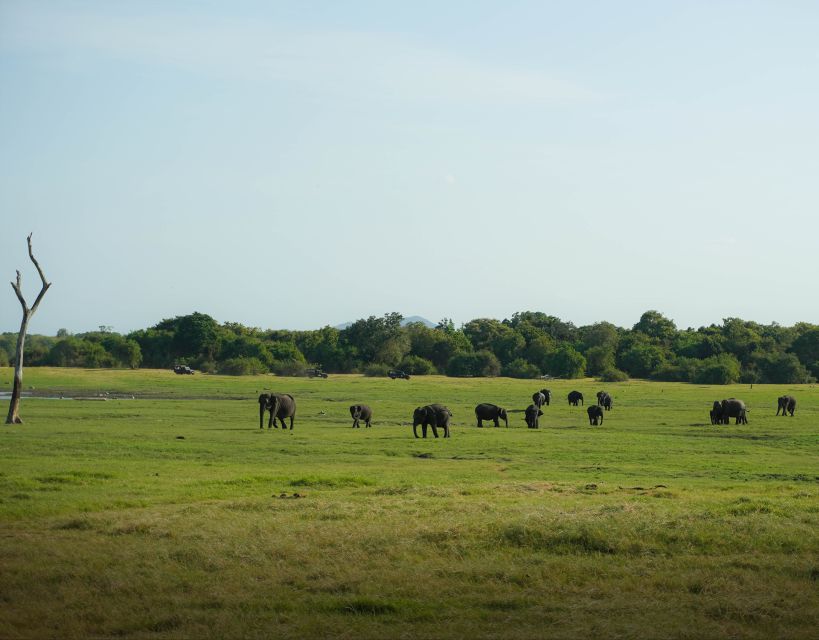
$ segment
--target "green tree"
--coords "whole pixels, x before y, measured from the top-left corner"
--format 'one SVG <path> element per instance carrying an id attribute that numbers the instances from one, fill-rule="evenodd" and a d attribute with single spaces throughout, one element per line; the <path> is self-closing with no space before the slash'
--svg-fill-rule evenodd
<path id="1" fill-rule="evenodd" d="M 499 375 L 501 367 L 499 362 L 494 354 L 486 350 L 476 352 L 460 353 L 452 357 L 447 367 L 447 375 L 457 377 L 493 377 Z"/>
<path id="2" fill-rule="evenodd" d="M 616 368 L 615 363 L 615 354 L 614 347 L 608 344 L 602 344 L 604 345 L 594 346 L 588 349 L 585 354 L 586 362 L 586 371 L 588 376 L 598 376 L 607 370 Z"/>
<path id="3" fill-rule="evenodd" d="M 401 333 L 401 322 L 403 318 L 401 314 L 393 312 L 387 314 L 382 318 L 371 316 L 365 319 L 357 320 L 341 332 L 340 341 L 349 350 L 348 354 L 360 364 L 364 364 L 378 361 L 377 357 L 388 341 L 399 337 Z"/>
<path id="4" fill-rule="evenodd" d="M 727 353 L 707 358 L 701 362 L 693 382 L 700 384 L 732 384 L 738 382 L 740 378 L 740 363 L 736 357 Z"/>
<path id="5" fill-rule="evenodd" d="M 572 378 L 579 378 L 584 376 L 586 368 L 586 358 L 570 345 L 564 343 L 559 345 L 556 349 L 547 356 L 544 363 L 547 373 L 555 377 Z"/>
<path id="6" fill-rule="evenodd" d="M 650 310 L 643 313 L 639 321 L 634 325 L 633 330 L 661 342 L 668 344 L 672 341 L 676 333 L 676 327 L 673 321 L 667 318 L 657 311 Z"/>
<path id="7" fill-rule="evenodd" d="M 626 372 L 632 377 L 643 378 L 647 378 L 655 371 L 661 367 L 666 361 L 665 351 L 657 345 L 641 341 L 634 341 L 626 350 L 617 356 L 617 366 Z"/>

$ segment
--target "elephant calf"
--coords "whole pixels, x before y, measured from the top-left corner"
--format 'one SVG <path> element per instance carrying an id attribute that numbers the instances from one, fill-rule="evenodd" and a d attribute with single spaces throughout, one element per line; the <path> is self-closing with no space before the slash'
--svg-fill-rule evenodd
<path id="1" fill-rule="evenodd" d="M 364 420 L 366 429 L 371 427 L 372 409 L 366 405 L 352 405 L 350 408 L 350 413 L 353 420 L 352 428 L 360 428 L 359 420 Z"/>
<path id="2" fill-rule="evenodd" d="M 418 439 L 417 426 L 421 425 L 423 438 L 427 438 L 427 428 L 431 426 L 434 437 L 438 439 L 438 427 L 443 428 L 444 432 L 444 438 L 450 438 L 450 432 L 449 421 L 452 416 L 451 411 L 443 405 L 439 404 L 431 404 L 423 407 L 419 407 L 414 410 L 413 417 L 413 434 Z"/>
<path id="3" fill-rule="evenodd" d="M 495 427 L 499 427 L 499 419 L 503 419 L 507 428 L 508 428 L 508 419 L 506 410 L 493 404 L 487 403 L 483 403 L 475 406 L 475 414 L 477 421 L 477 425 L 479 428 L 483 428 L 482 420 L 492 420 Z"/>
<path id="4" fill-rule="evenodd" d="M 568 394 L 568 399 L 569 405 L 578 406 L 578 402 L 581 406 L 583 403 L 583 394 L 580 392 L 575 390 Z"/>
<path id="5" fill-rule="evenodd" d="M 602 406 L 606 410 L 611 410 L 613 403 L 612 398 L 610 394 L 604 391 L 599 391 L 597 394 L 598 406 Z"/>
<path id="6" fill-rule="evenodd" d="M 603 408 L 599 405 L 594 405 L 587 408 L 587 411 L 590 423 L 593 426 L 602 425 L 604 413 Z"/>
<path id="7" fill-rule="evenodd" d="M 780 410 L 783 417 L 788 413 L 793 417 L 796 405 L 796 401 L 795 397 L 789 395 L 785 395 L 778 398 L 778 406 L 776 415 L 780 415 Z"/>
<path id="8" fill-rule="evenodd" d="M 543 415 L 541 409 L 533 404 L 530 404 L 525 410 L 524 415 L 524 419 L 526 423 L 528 428 L 539 428 L 539 417 Z"/>

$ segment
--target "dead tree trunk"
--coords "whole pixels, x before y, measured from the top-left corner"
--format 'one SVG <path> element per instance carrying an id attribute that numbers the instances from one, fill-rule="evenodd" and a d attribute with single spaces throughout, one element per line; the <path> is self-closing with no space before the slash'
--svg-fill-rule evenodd
<path id="1" fill-rule="evenodd" d="M 13 389 L 6 424 L 22 423 L 19 411 L 22 389 L 24 347 L 29 321 L 36 311 L 41 301 L 51 284 L 47 282 L 43 272 L 33 254 L 31 241 L 32 233 L 27 237 L 29 257 L 38 271 L 42 284 L 41 289 L 35 300 L 34 304 L 29 308 L 22 294 L 21 277 L 20 270 L 16 271 L 16 281 L 11 284 L 23 309 L 23 316 L 17 342 L 15 361 Z"/>

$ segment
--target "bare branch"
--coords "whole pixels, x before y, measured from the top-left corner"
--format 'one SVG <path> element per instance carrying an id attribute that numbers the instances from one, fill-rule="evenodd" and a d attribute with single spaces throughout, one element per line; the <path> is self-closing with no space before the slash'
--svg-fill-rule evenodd
<path id="1" fill-rule="evenodd" d="M 31 260 L 35 266 L 40 276 L 42 283 L 43 289 L 43 293 L 49 286 L 50 288 L 50 283 L 47 282 L 44 274 L 39 264 L 33 255 L 32 244 L 31 240 L 33 233 L 27 237 L 29 255 Z"/>
<path id="2" fill-rule="evenodd" d="M 28 307 L 23 296 L 21 286 L 21 275 L 19 269 L 16 272 L 17 275 L 16 282 L 11 282 L 11 286 L 12 286 L 16 294 L 18 299 L 23 307 L 24 313 L 28 313 Z"/>

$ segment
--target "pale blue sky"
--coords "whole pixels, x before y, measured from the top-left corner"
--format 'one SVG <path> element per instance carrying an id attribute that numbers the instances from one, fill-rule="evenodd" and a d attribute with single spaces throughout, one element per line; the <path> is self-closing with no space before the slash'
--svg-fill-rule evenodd
<path id="1" fill-rule="evenodd" d="M 53 284 L 31 326 L 32 332 L 85 331 L 109 324 L 122 333 L 197 310 L 223 320 L 267 328 L 313 328 L 391 311 L 464 322 L 477 317 L 504 318 L 519 310 L 540 310 L 583 325 L 602 320 L 630 327 L 646 309 L 658 309 L 683 327 L 709 324 L 730 316 L 765 322 L 819 321 L 817 240 L 819 236 L 819 4 L 812 2 L 474 2 L 52 2 L 0 0 L 0 277 L 10 281 L 20 268 L 30 300 L 38 290 L 38 277 L 26 254 L 25 236 L 33 230 L 35 253 Z M 0 331 L 17 331 L 21 312 L 10 285 L 0 299 Z"/>

